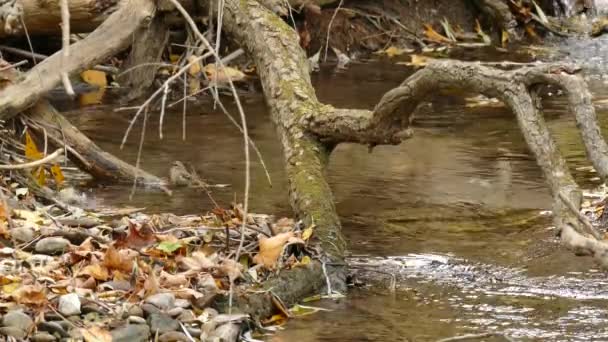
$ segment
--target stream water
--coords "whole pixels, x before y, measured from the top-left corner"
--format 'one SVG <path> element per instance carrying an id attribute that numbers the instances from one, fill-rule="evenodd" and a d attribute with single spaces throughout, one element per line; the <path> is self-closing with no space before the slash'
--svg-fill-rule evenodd
<path id="1" fill-rule="evenodd" d="M 527 149 L 512 114 L 501 106 L 474 107 L 460 95 L 436 97 L 431 104 L 421 106 L 415 121 L 415 137 L 400 146 L 379 146 L 370 154 L 365 146 L 341 145 L 333 154 L 328 173 L 354 262 L 388 270 L 396 275 L 397 291 L 391 294 L 383 285 L 369 286 L 352 290 L 344 300 L 314 303 L 333 310 L 290 321 L 285 330 L 268 339 L 274 341 L 430 341 L 459 334 L 494 331 L 502 332 L 517 340 L 587 341 L 608 339 L 608 280 L 587 258 L 575 257 L 558 245 L 549 218 L 540 212 L 550 208 L 550 196 L 539 169 Z M 164 139 L 159 141 L 157 116 L 148 121 L 142 166 L 155 174 L 166 176 L 171 161 L 178 160 L 192 163 L 210 183 L 231 183 L 231 188 L 214 191 L 214 199 L 225 204 L 242 196 L 244 167 L 241 135 L 223 115 L 212 110 L 210 102 L 188 107 L 186 141 L 181 140 L 181 111 L 171 112 L 164 125 Z M 270 188 L 259 162 L 254 160 L 252 174 L 251 211 L 290 216 L 281 151 L 261 95 L 243 95 L 251 135 L 261 150 L 273 183 Z M 373 62 L 351 65 L 346 72 L 325 70 L 313 78 L 321 101 L 344 107 L 371 108 L 385 91 L 397 85 L 412 71 L 408 68 L 390 63 Z M 130 116 L 105 105 L 68 111 L 69 119 L 104 148 L 134 163 L 140 131 L 136 130 L 123 151 L 118 148 Z M 197 213 L 209 209 L 212 205 L 205 196 L 190 190 L 179 190 L 171 197 L 141 190 L 129 201 L 130 186 L 95 188 L 89 196 L 100 205 L 142 206 L 153 212 Z M 546 117 L 579 183 L 588 188 L 598 184 L 591 172 L 574 170 L 587 164 L 573 120 L 562 98 L 551 96 L 546 102 Z M 608 43 L 596 40 L 566 51 L 566 58 L 587 62 L 590 68 L 589 79 L 604 129 L 608 129 L 608 80 L 603 74 L 605 60 L 593 56 L 607 56 Z M 390 276 L 378 272 L 374 277 L 381 283 Z"/>

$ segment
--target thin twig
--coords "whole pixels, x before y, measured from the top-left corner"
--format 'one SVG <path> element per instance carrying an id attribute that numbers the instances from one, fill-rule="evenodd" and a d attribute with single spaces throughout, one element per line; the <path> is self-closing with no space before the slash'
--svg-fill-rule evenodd
<path id="1" fill-rule="evenodd" d="M 489 333 L 471 334 L 452 337 L 439 340 L 435 342 L 448 342 L 459 341 L 475 339 L 480 339 L 490 337 L 503 337 L 503 338 L 508 340 L 509 341 L 513 341 L 509 337 L 504 334 L 500 333 L 490 332 Z"/>
<path id="2" fill-rule="evenodd" d="M 0 71 L 3 71 L 15 68 L 28 63 L 28 61 L 26 60 L 22 60 L 16 63 L 12 64 L 11 64 L 7 66 L 0 68 Z"/>
<path id="3" fill-rule="evenodd" d="M 343 4 L 343 0 L 340 0 L 340 1 L 337 8 L 335 9 L 328 25 L 326 41 L 324 52 L 324 62 L 328 61 L 327 60 L 327 57 L 329 45 L 330 36 L 331 32 L 331 28 L 338 12 L 341 8 Z"/>
<path id="4" fill-rule="evenodd" d="M 69 49 L 70 43 L 69 39 L 70 37 L 70 15 L 69 11 L 68 0 L 60 0 L 61 14 L 62 24 L 61 22 L 62 34 L 62 69 L 66 68 L 67 66 L 70 53 Z M 66 71 L 62 70 L 61 75 L 63 85 L 67 94 L 72 97 L 76 95 L 75 94 L 71 82 Z"/>
<path id="5" fill-rule="evenodd" d="M 5 165 L 0 165 L 0 170 L 13 170 L 33 168 L 44 164 L 52 161 L 58 157 L 63 153 L 64 148 L 60 148 L 45 157 L 41 159 L 26 163 L 21 164 Z"/>
<path id="6" fill-rule="evenodd" d="M 559 197 L 569 209 L 585 227 L 588 233 L 592 235 L 596 240 L 602 240 L 601 236 L 585 216 L 583 216 L 573 203 L 568 198 L 564 193 L 560 191 L 559 193 Z"/>
<path id="7" fill-rule="evenodd" d="M 138 175 L 139 169 L 140 171 L 141 154 L 143 149 L 143 145 L 145 137 L 146 125 L 148 117 L 148 109 L 147 107 L 144 111 L 144 116 L 143 120 L 142 127 L 138 149 L 136 161 L 135 168 L 134 180 L 132 190 L 130 196 L 130 200 L 131 200 L 135 193 Z"/>

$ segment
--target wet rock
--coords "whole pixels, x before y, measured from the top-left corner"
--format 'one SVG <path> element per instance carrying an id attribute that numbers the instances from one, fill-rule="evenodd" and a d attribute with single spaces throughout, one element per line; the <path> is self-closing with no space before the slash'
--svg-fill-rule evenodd
<path id="1" fill-rule="evenodd" d="M 159 342 L 187 342 L 189 341 L 188 337 L 184 334 L 180 332 L 176 332 L 174 331 L 172 332 L 168 332 L 161 335 L 158 339 Z"/>
<path id="2" fill-rule="evenodd" d="M 57 338 L 49 333 L 47 332 L 39 332 L 32 335 L 31 340 L 33 342 L 53 342 L 57 340 Z"/>
<path id="3" fill-rule="evenodd" d="M 23 331 L 29 331 L 33 327 L 34 323 L 30 316 L 26 314 L 20 310 L 14 310 L 9 312 L 3 317 L 2 321 L 2 325 L 6 327 L 12 327 L 17 328 Z"/>
<path id="4" fill-rule="evenodd" d="M 133 316 L 144 317 L 144 312 L 142 308 L 134 305 L 129 308 L 128 313 L 129 316 Z"/>
<path id="5" fill-rule="evenodd" d="M 196 337 L 200 337 L 202 333 L 202 330 L 198 328 L 190 327 L 186 327 L 186 329 L 191 336 Z"/>
<path id="6" fill-rule="evenodd" d="M 38 325 L 38 330 L 41 331 L 49 332 L 51 334 L 57 334 L 62 337 L 69 337 L 69 335 L 67 332 L 59 323 L 55 322 L 40 322 Z"/>
<path id="7" fill-rule="evenodd" d="M 166 314 L 161 313 L 155 314 L 150 315 L 147 320 L 151 330 L 156 333 L 156 330 L 160 334 L 167 332 L 179 330 L 180 326 L 178 321 L 172 318 Z"/>
<path id="8" fill-rule="evenodd" d="M 69 247 L 70 243 L 68 240 L 61 237 L 48 237 L 40 240 L 36 243 L 35 247 L 35 251 L 38 253 L 50 255 L 61 253 L 65 252 Z"/>
<path id="9" fill-rule="evenodd" d="M 87 303 L 82 305 L 81 310 L 82 314 L 96 313 L 102 315 L 108 314 L 107 313 L 106 309 L 105 309 L 99 305 L 94 303 Z"/>
<path id="10" fill-rule="evenodd" d="M 162 313 L 162 310 L 151 304 L 143 304 L 141 307 L 144 313 L 145 313 L 145 317 L 147 317 L 152 314 L 157 314 Z"/>
<path id="11" fill-rule="evenodd" d="M 214 318 L 219 315 L 218 311 L 212 308 L 208 307 L 203 310 L 203 314 L 207 315 L 210 318 Z"/>
<path id="12" fill-rule="evenodd" d="M 129 323 L 138 324 L 146 324 L 146 320 L 142 317 L 136 316 L 130 316 L 128 317 L 128 321 Z"/>
<path id="13" fill-rule="evenodd" d="M 120 328 L 111 331 L 112 341 L 115 342 L 144 342 L 148 341 L 150 334 L 150 329 L 147 325 L 135 324 L 128 324 Z"/>
<path id="14" fill-rule="evenodd" d="M 25 226 L 26 227 L 20 227 L 14 228 L 10 230 L 10 234 L 12 238 L 19 242 L 28 242 L 34 239 L 35 235 L 35 231 L 34 228 Z"/>
<path id="15" fill-rule="evenodd" d="M 1 327 L 0 330 L 0 335 L 8 336 L 13 337 L 17 339 L 24 339 L 26 335 L 25 331 L 15 327 L 7 326 L 9 327 Z"/>
<path id="16" fill-rule="evenodd" d="M 81 303 L 79 298 L 77 294 L 72 293 L 70 294 L 64 295 L 59 298 L 58 310 L 62 315 L 66 316 L 79 315 L 81 312 Z"/>
<path id="17" fill-rule="evenodd" d="M 148 297 L 145 299 L 145 303 L 151 304 L 162 310 L 169 310 L 175 307 L 175 298 L 174 294 L 170 293 L 159 293 Z"/>

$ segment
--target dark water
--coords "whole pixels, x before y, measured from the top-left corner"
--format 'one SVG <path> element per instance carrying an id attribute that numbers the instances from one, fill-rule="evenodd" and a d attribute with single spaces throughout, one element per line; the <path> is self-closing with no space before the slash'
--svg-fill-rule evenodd
<path id="1" fill-rule="evenodd" d="M 512 114 L 503 107 L 469 107 L 462 97 L 443 96 L 420 108 L 415 123 L 415 137 L 400 146 L 378 147 L 370 155 L 365 146 L 341 145 L 333 155 L 328 174 L 352 254 L 366 256 L 352 261 L 383 266 L 397 277 L 397 291 L 391 295 L 383 285 L 353 290 L 346 299 L 335 302 L 312 303 L 334 310 L 291 321 L 284 330 L 269 339 L 273 341 L 426 341 L 471 332 L 499 331 L 521 340 L 608 340 L 608 296 L 604 274 L 597 271 L 588 259 L 574 257 L 557 244 L 549 219 L 539 213 L 550 208 L 550 197 L 539 170 L 527 149 Z M 176 159 L 192 163 L 210 183 L 232 183 L 232 188 L 214 191 L 215 200 L 223 204 L 242 199 L 244 161 L 240 133 L 210 103 L 189 106 L 187 118 L 187 141 L 181 139 L 181 112 L 171 112 L 164 125 L 164 140 L 158 138 L 158 116 L 154 113 L 148 123 L 142 164 L 145 169 L 162 176 L 166 175 L 170 163 Z M 251 210 L 289 216 L 281 151 L 261 96 L 247 94 L 244 98 L 250 133 L 262 152 L 273 182 L 271 188 L 257 159 L 252 166 Z M 318 95 L 322 101 L 344 107 L 371 108 L 385 91 L 399 84 L 411 71 L 399 65 L 374 63 L 353 65 L 345 72 L 326 71 L 314 77 Z M 104 148 L 134 163 L 140 131 L 136 130 L 123 151 L 118 148 L 130 116 L 123 112 L 114 112 L 112 106 L 98 106 L 69 112 L 72 121 Z M 131 202 L 128 197 L 130 186 L 95 188 L 93 195 L 99 205 L 120 205 L 143 206 L 149 211 L 192 213 L 208 210 L 212 203 L 204 196 L 191 190 L 178 190 L 173 198 L 139 189 Z M 573 169 L 587 165 L 573 121 L 562 99 L 552 96 L 547 102 L 547 118 L 579 182 L 586 187 L 597 185 L 591 173 Z M 595 72 L 590 78 L 604 130 L 608 121 L 608 87 L 601 73 Z M 379 273 L 374 276 L 381 282 L 389 276 Z"/>

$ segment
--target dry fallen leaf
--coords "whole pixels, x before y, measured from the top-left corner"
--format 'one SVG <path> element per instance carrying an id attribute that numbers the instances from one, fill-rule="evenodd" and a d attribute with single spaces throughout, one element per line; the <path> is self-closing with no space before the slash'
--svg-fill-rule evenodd
<path id="1" fill-rule="evenodd" d="M 118 251 L 111 245 L 106 251 L 103 261 L 103 265 L 112 270 L 118 270 L 123 271 L 127 273 L 131 273 L 133 266 L 133 262 L 134 256 L 130 254 L 128 250 L 124 250 Z"/>
<path id="2" fill-rule="evenodd" d="M 260 237 L 259 243 L 259 247 L 260 251 L 253 259 L 254 263 L 263 265 L 267 268 L 271 269 L 275 267 L 283 248 L 290 238 L 294 237 L 294 232 L 287 232 L 276 235 L 270 238 Z"/>
<path id="3" fill-rule="evenodd" d="M 83 337 L 86 342 L 112 342 L 112 337 L 109 331 L 97 326 L 86 328 L 81 328 L 80 331 Z"/>
<path id="4" fill-rule="evenodd" d="M 189 282 L 187 278 L 184 274 L 176 274 L 174 275 L 161 270 L 160 275 L 160 285 L 165 288 L 178 288 L 184 286 L 188 286 Z"/>
<path id="5" fill-rule="evenodd" d="M 227 275 L 231 282 L 241 277 L 242 274 L 241 274 L 243 267 L 241 264 L 231 259 L 226 259 L 221 262 L 220 270 L 223 274 Z"/>
<path id="6" fill-rule="evenodd" d="M 97 280 L 103 281 L 107 281 L 109 278 L 109 271 L 104 265 L 97 263 L 89 265 L 88 265 L 78 272 L 77 276 L 88 276 L 92 277 Z"/>
<path id="7" fill-rule="evenodd" d="M 218 265 L 214 261 L 201 252 L 195 252 L 189 257 L 184 257 L 179 259 L 180 263 L 185 269 L 198 272 L 204 270 L 216 267 Z"/>
<path id="8" fill-rule="evenodd" d="M 243 81 L 247 76 L 242 72 L 236 69 L 229 67 L 225 67 L 219 70 L 214 63 L 210 63 L 204 67 L 204 71 L 207 77 L 212 83 L 217 83 L 219 84 L 228 83 L 230 79 L 233 82 Z"/>
<path id="9" fill-rule="evenodd" d="M 13 298 L 17 303 L 29 305 L 40 306 L 47 304 L 47 298 L 45 288 L 44 286 L 37 284 L 34 285 L 27 285 L 22 287 L 17 290 L 12 294 Z"/>
<path id="10" fill-rule="evenodd" d="M 424 33 L 427 39 L 432 42 L 439 43 L 452 43 L 452 41 L 448 38 L 440 34 L 436 31 L 434 30 L 432 26 L 428 24 L 424 24 Z"/>

